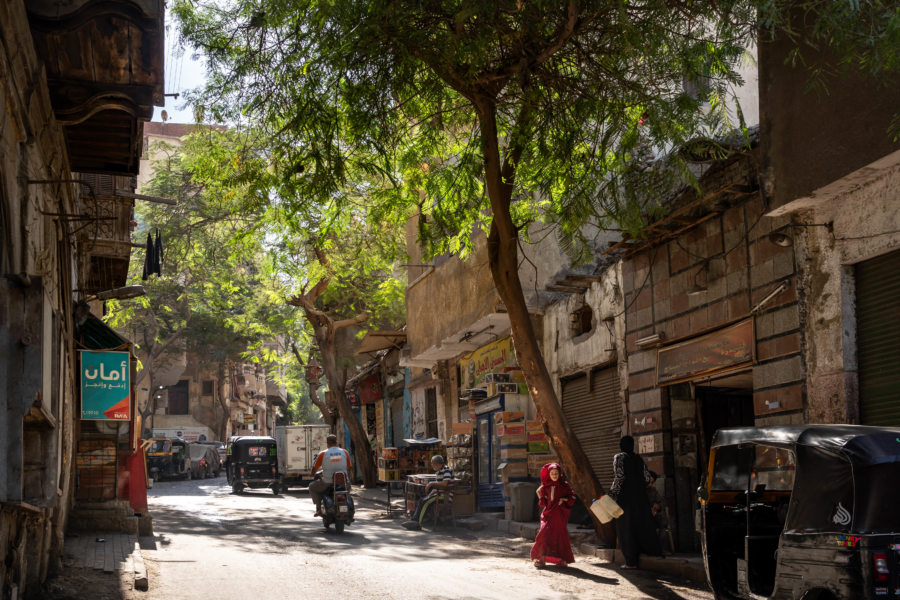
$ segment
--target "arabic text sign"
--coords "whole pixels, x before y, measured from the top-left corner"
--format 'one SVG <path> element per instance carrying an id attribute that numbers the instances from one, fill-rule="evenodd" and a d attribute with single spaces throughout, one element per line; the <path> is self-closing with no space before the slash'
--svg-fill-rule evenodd
<path id="1" fill-rule="evenodd" d="M 81 399 L 82 403 L 81 420 L 130 420 L 131 412 L 130 383 L 130 357 L 128 352 L 104 351 L 92 351 L 82 350 L 80 354 Z"/>
<path id="2" fill-rule="evenodd" d="M 675 345 L 660 349 L 658 353 L 657 376 L 659 385 L 674 383 L 705 374 L 709 374 L 743 365 L 752 363 L 753 358 L 754 336 L 752 318 L 728 327 Z"/>

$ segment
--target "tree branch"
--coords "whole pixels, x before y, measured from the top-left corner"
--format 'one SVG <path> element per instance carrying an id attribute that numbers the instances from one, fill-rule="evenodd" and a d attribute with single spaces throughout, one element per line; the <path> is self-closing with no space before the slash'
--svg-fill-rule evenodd
<path id="1" fill-rule="evenodd" d="M 333 322 L 333 330 L 337 330 L 343 328 L 359 324 L 364 322 L 368 319 L 368 315 L 365 311 L 352 318 Z"/>

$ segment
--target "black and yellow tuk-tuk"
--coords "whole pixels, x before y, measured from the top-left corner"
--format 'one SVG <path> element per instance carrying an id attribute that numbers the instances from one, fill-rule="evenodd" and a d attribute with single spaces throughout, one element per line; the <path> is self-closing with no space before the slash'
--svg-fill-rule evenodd
<path id="1" fill-rule="evenodd" d="M 270 487 L 275 495 L 279 494 L 281 490 L 281 483 L 277 467 L 277 448 L 275 438 L 263 436 L 234 436 L 229 439 L 226 448 L 226 470 L 227 480 L 235 494 L 241 494 L 245 488 L 255 489 Z"/>
<path id="2" fill-rule="evenodd" d="M 900 598 L 900 429 L 849 425 L 803 425 L 718 430 L 711 445 L 708 471 L 698 491 L 701 505 L 700 533 L 707 577 L 717 599 L 751 598 L 819 600 L 828 599 Z"/>
<path id="3" fill-rule="evenodd" d="M 145 442 L 148 473 L 152 479 L 157 480 L 165 478 L 178 478 L 191 479 L 191 462 L 187 449 L 188 443 L 181 438 L 151 438 Z"/>

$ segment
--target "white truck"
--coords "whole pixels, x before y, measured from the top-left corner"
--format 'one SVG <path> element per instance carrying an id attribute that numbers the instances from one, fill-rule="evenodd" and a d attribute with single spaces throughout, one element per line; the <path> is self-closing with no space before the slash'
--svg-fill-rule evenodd
<path id="1" fill-rule="evenodd" d="M 287 489 L 291 486 L 307 486 L 313 477 L 312 467 L 319 452 L 326 448 L 326 438 L 330 431 L 329 425 L 315 425 L 276 426 L 274 435 L 277 446 L 277 458 L 279 472 L 282 478 L 282 489 Z"/>

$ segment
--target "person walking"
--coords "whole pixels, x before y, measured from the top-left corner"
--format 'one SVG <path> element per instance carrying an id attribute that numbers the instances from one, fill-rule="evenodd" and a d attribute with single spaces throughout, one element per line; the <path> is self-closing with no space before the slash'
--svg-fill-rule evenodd
<path id="1" fill-rule="evenodd" d="M 620 441 L 621 452 L 615 455 L 613 460 L 614 478 L 608 495 L 617 502 L 625 513 L 616 520 L 616 531 L 620 548 L 625 558 L 623 569 L 634 569 L 638 567 L 638 557 L 640 553 L 653 556 L 663 556 L 648 497 L 647 486 L 650 481 L 650 472 L 640 455 L 634 452 L 634 438 L 630 436 L 623 436 Z"/>
<path id="2" fill-rule="evenodd" d="M 575 502 L 575 496 L 570 486 L 564 478 L 559 463 L 548 463 L 541 468 L 541 485 L 536 491 L 542 511 L 540 519 L 540 527 L 530 554 L 536 568 L 543 568 L 548 561 L 564 568 L 574 561 L 568 530 L 569 515 Z"/>

